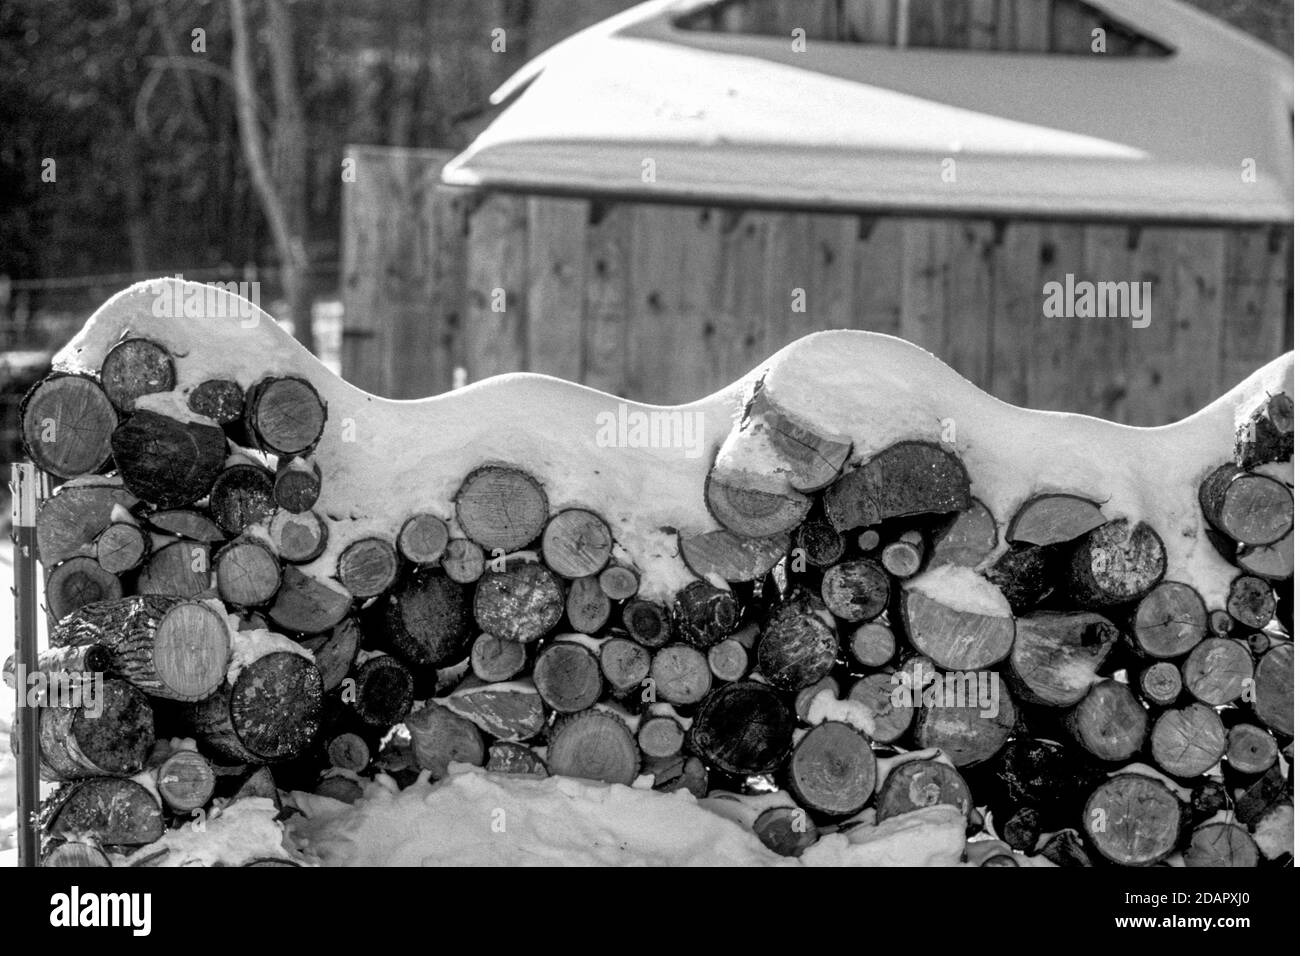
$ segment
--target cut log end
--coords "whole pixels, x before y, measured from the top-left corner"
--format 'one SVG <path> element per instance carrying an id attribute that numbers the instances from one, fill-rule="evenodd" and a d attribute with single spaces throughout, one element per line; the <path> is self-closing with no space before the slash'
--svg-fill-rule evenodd
<path id="1" fill-rule="evenodd" d="M 541 534 L 548 515 L 548 503 L 545 491 L 533 477 L 518 469 L 496 466 L 486 466 L 476 470 L 467 477 L 456 495 L 455 503 L 458 522 L 468 537 L 489 552 L 499 548 L 504 554 L 518 550 L 535 540 Z"/>
<path id="2" fill-rule="evenodd" d="M 1083 831 L 1100 854 L 1115 863 L 1132 866 L 1148 865 L 1163 859 L 1176 848 L 1179 836 L 1181 811 L 1177 797 L 1162 783 L 1146 775 L 1127 773 L 1113 776 L 1096 788 L 1086 801 L 1082 823 Z"/>
<path id="3" fill-rule="evenodd" d="M 99 384 L 87 377 L 75 375 L 53 375 L 37 383 L 26 395 L 21 405 L 23 443 L 28 457 L 41 469 L 59 478 L 73 478 L 99 471 L 108 462 L 111 452 L 111 438 L 117 425 L 117 416 L 109 399 Z"/>
<path id="4" fill-rule="evenodd" d="M 148 394 L 171 391 L 175 386 L 175 368 L 170 353 L 161 345 L 146 338 L 128 338 L 115 345 L 104 358 L 100 372 L 101 383 L 112 404 L 122 413 L 134 412 L 137 399 Z"/>

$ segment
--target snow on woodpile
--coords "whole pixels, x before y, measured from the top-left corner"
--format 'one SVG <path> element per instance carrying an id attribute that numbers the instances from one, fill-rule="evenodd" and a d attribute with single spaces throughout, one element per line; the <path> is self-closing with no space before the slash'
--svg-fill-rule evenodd
<path id="1" fill-rule="evenodd" d="M 489 774 L 462 768 L 437 784 L 420 782 L 398 792 L 377 784 L 370 786 L 362 800 L 351 806 L 304 794 L 295 795 L 306 816 L 289 823 L 289 833 L 302 852 L 328 866 L 552 865 L 662 865 L 666 866 L 805 865 L 822 866 L 957 865 L 965 845 L 965 820 L 950 807 L 941 806 L 913 812 L 877 827 L 865 826 L 845 834 L 826 836 L 797 860 L 773 854 L 748 828 L 709 810 L 685 793 L 667 794 L 565 778 L 533 779 Z"/>

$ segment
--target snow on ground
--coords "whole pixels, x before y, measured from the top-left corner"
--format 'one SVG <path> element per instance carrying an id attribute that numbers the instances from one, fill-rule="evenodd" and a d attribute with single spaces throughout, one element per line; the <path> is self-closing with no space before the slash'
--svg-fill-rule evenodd
<path id="1" fill-rule="evenodd" d="M 952 807 L 934 807 L 897 817 L 879 826 L 861 826 L 846 834 L 827 834 L 797 861 L 774 854 L 748 829 L 682 792 L 668 794 L 560 777 L 542 779 L 488 773 L 455 765 L 450 776 L 434 785 L 421 781 L 399 792 L 379 784 L 368 784 L 364 798 L 351 806 L 320 796 L 293 794 L 305 816 L 291 818 L 288 834 L 304 855 L 327 866 L 536 865 L 690 865 L 844 866 L 957 865 L 965 846 L 965 818 Z"/>

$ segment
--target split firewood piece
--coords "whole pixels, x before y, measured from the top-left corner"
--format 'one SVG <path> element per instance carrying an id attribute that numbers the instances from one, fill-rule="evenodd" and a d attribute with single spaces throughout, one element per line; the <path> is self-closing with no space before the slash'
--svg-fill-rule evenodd
<path id="1" fill-rule="evenodd" d="M 337 570 L 338 580 L 357 598 L 365 599 L 376 596 L 388 589 L 397 579 L 398 564 L 396 550 L 390 542 L 378 537 L 363 537 L 351 543 L 340 553 Z"/>
<path id="2" fill-rule="evenodd" d="M 786 486 L 780 477 L 744 471 L 722 470 L 715 464 L 705 482 L 705 499 L 709 512 L 720 525 L 742 537 L 767 538 L 791 532 L 803 521 L 812 505 L 811 498 Z"/>
<path id="3" fill-rule="evenodd" d="M 370 764 L 371 754 L 369 745 L 364 738 L 354 732 L 343 732 L 332 737 L 327 744 L 326 751 L 330 766 L 358 773 L 364 770 Z"/>
<path id="4" fill-rule="evenodd" d="M 1236 564 L 1248 573 L 1275 582 L 1291 578 L 1294 574 L 1295 543 L 1293 530 L 1279 541 L 1266 545 L 1242 548 L 1235 557 Z"/>
<path id="5" fill-rule="evenodd" d="M 996 520 L 986 505 L 977 498 L 972 498 L 970 506 L 954 515 L 935 536 L 930 559 L 931 567 L 947 564 L 969 567 L 975 567 L 984 561 L 995 549 L 998 543 L 998 528 Z"/>
<path id="6" fill-rule="evenodd" d="M 1220 717 L 1212 708 L 1200 703 L 1192 703 L 1185 707 L 1167 710 L 1157 718 L 1152 729 L 1150 742 L 1152 757 L 1161 770 L 1177 778 L 1189 778 L 1197 776 L 1214 768 L 1225 754 L 1227 743 L 1227 735 Z"/>
<path id="7" fill-rule="evenodd" d="M 218 594 L 226 603 L 244 607 L 253 607 L 265 604 L 275 597 L 281 582 L 281 565 L 278 557 L 268 546 L 252 537 L 233 541 L 218 552 L 214 558 Z"/>
<path id="8" fill-rule="evenodd" d="M 984 573 L 985 577 L 1001 590 L 1014 614 L 1021 615 L 1030 612 L 1054 592 L 1060 577 L 1053 554 L 1053 549 L 1034 545 L 1014 544 Z"/>
<path id="9" fill-rule="evenodd" d="M 486 760 L 486 751 L 480 730 L 473 722 L 436 703 L 430 703 L 408 716 L 405 723 L 411 737 L 411 750 L 418 767 L 429 771 L 433 780 L 446 777 L 450 763 L 463 763 L 475 766 L 483 766 Z"/>
<path id="10" fill-rule="evenodd" d="M 95 557 L 102 568 L 112 574 L 122 574 L 136 569 L 142 564 L 148 555 L 151 540 L 137 524 L 126 521 L 115 521 L 107 526 L 95 540 Z"/>
<path id="11" fill-rule="evenodd" d="M 112 432 L 111 442 L 113 458 L 126 488 L 138 497 L 162 509 L 178 508 L 191 504 L 208 495 L 213 483 L 224 468 L 227 455 L 227 438 L 219 426 L 198 422 L 182 422 L 150 410 L 139 410 Z"/>
<path id="12" fill-rule="evenodd" d="M 1239 699 L 1252 683 L 1254 662 L 1247 646 L 1240 641 L 1218 637 L 1206 639 L 1195 646 L 1184 661 L 1182 667 L 1183 683 L 1194 698 L 1213 707 L 1221 706 Z"/>
<path id="13" fill-rule="evenodd" d="M 1267 581 L 1248 575 L 1238 575 L 1231 583 L 1226 603 L 1226 610 L 1233 619 L 1250 628 L 1257 629 L 1265 627 L 1272 619 L 1276 606 L 1276 599 L 1272 588 Z"/>
<path id="14" fill-rule="evenodd" d="M 96 844 L 106 846 L 139 846 L 152 843 L 162 837 L 164 828 L 161 805 L 156 797 L 140 783 L 126 777 L 92 777 L 72 783 L 60 789 L 53 798 L 46 819 L 44 835 L 50 839 L 92 840 Z"/>
<path id="15" fill-rule="evenodd" d="M 851 440 L 842 435 L 829 433 L 803 418 L 792 413 L 773 400 L 764 383 L 760 382 L 745 409 L 739 429 L 740 436 L 748 435 L 767 443 L 779 462 L 778 469 L 793 490 L 804 492 L 819 491 L 835 480 L 852 449 Z"/>
<path id="16" fill-rule="evenodd" d="M 313 561 L 324 552 L 328 539 L 328 529 L 323 519 L 314 510 L 295 513 L 282 509 L 275 512 L 269 524 L 268 535 L 280 558 L 289 563 L 304 564 Z"/>
<path id="17" fill-rule="evenodd" d="M 707 652 L 709 667 L 714 677 L 721 681 L 736 681 L 742 679 L 750 670 L 748 650 L 738 641 L 728 638 L 710 647 Z"/>
<path id="18" fill-rule="evenodd" d="M 870 743 L 862 733 L 850 724 L 837 721 L 826 721 L 813 727 L 795 746 L 790 759 L 788 774 L 791 793 L 801 805 L 811 810 L 833 816 L 846 816 L 857 812 L 865 806 L 873 794 L 876 780 L 876 761 Z"/>
<path id="19" fill-rule="evenodd" d="M 232 685 L 226 683 L 205 699 L 191 706 L 191 720 L 196 737 L 213 753 L 238 763 L 265 763 L 292 758 L 304 753 L 320 730 L 323 710 L 323 688 L 320 673 L 313 663 L 297 653 L 274 651 L 245 664 Z"/>
<path id="20" fill-rule="evenodd" d="M 1148 728 L 1148 713 L 1126 685 L 1110 678 L 1095 684 L 1066 718 L 1066 725 L 1072 735 L 1085 750 L 1102 760 L 1116 762 L 1130 759 L 1141 750 L 1146 740 Z"/>
<path id="21" fill-rule="evenodd" d="M 1182 811 L 1178 798 L 1165 784 L 1151 776 L 1137 773 L 1121 773 L 1108 778 L 1095 789 L 1086 801 L 1083 817 L 1083 831 L 1100 854 L 1112 862 L 1130 866 L 1141 866 L 1155 863 L 1170 854 L 1178 845 Z"/>
<path id="22" fill-rule="evenodd" d="M 1254 710 L 1257 717 L 1267 726 L 1279 734 L 1289 737 L 1293 736 L 1293 716 L 1294 704 L 1293 695 L 1294 661 L 1293 644 L 1285 643 L 1275 647 L 1263 656 L 1256 666 L 1254 690 Z"/>
<path id="23" fill-rule="evenodd" d="M 503 571 L 490 571 L 480 578 L 476 587 L 473 604 L 474 617 L 480 629 L 502 638 L 526 643 L 536 640 L 558 624 L 565 610 L 565 594 L 559 578 L 543 564 L 521 562 L 509 566 Z"/>
<path id="24" fill-rule="evenodd" d="M 1237 428 L 1235 455 L 1237 465 L 1242 468 L 1250 468 L 1264 463 L 1290 460 L 1294 454 L 1294 410 L 1292 398 L 1284 393 L 1268 396 Z"/>
<path id="25" fill-rule="evenodd" d="M 1042 612 L 1016 620 L 1015 636 L 1009 662 L 1009 675 L 1013 685 L 1027 701 L 1054 707 L 1067 707 L 1078 703 L 1099 679 L 1097 673 L 1119 637 L 1119 630 L 1103 616 L 1089 612 L 1065 613 Z"/>
<path id="26" fill-rule="evenodd" d="M 913 646 L 943 668 L 957 670 L 977 670 L 991 667 L 1010 654 L 1016 635 L 1016 621 L 1006 600 L 996 587 L 968 568 L 941 566 L 910 582 L 903 592 L 902 617 L 907 634 Z"/>
<path id="27" fill-rule="evenodd" d="M 1151 591 L 1162 579 L 1166 568 L 1166 554 L 1163 542 L 1151 526 L 1141 521 L 1134 523 L 1122 518 L 1109 522 L 1089 532 L 1075 549 L 1069 565 L 1069 584 L 1073 597 L 1086 608 L 1103 608 L 1137 601 Z"/>
<path id="28" fill-rule="evenodd" d="M 1253 724 L 1243 723 L 1234 726 L 1228 731 L 1226 758 L 1231 767 L 1241 773 L 1251 775 L 1262 773 L 1277 762 L 1279 751 L 1277 743 L 1268 731 Z"/>
<path id="29" fill-rule="evenodd" d="M 1177 665 L 1169 661 L 1159 661 L 1141 671 L 1138 683 L 1143 696 L 1158 706 L 1164 707 L 1172 705 L 1181 694 L 1183 689 L 1182 676 Z"/>
<path id="30" fill-rule="evenodd" d="M 740 618 L 740 609 L 735 596 L 730 590 L 719 589 L 704 581 L 693 581 L 676 594 L 673 610 L 677 635 L 701 648 L 706 648 L 719 642 L 735 630 Z"/>
<path id="31" fill-rule="evenodd" d="M 279 460 L 273 483 L 273 496 L 276 507 L 295 513 L 305 512 L 315 506 L 321 491 L 322 478 L 319 465 L 313 460 L 287 456 Z"/>
<path id="32" fill-rule="evenodd" d="M 50 847 L 41 858 L 40 867 L 45 868 L 105 868 L 113 866 L 104 851 L 91 843 L 80 841 L 68 841 Z"/>
<path id="33" fill-rule="evenodd" d="M 720 686 L 707 696 L 694 716 L 689 733 L 690 748 L 706 762 L 728 773 L 743 775 L 769 773 L 781 766 L 791 746 L 794 728 L 794 720 L 785 701 L 773 688 L 754 681 L 743 681 Z"/>
<path id="34" fill-rule="evenodd" d="M 196 701 L 213 692 L 224 678 L 230 647 L 228 626 L 222 616 L 205 604 L 169 596 L 142 595 L 89 605 L 61 621 L 50 635 L 51 646 L 60 647 L 100 644 L 108 648 L 110 656 L 108 673 L 124 678 L 150 696 L 180 701 Z"/>
<path id="35" fill-rule="evenodd" d="M 692 755 L 680 754 L 673 757 L 643 761 L 643 772 L 652 774 L 654 779 L 653 788 L 657 792 L 668 793 L 684 790 L 698 799 L 707 797 L 709 778 L 708 769 L 698 757 Z"/>
<path id="36" fill-rule="evenodd" d="M 155 531 L 193 541 L 211 544 L 225 541 L 226 534 L 206 515 L 190 509 L 170 509 L 157 511 L 145 516 L 145 523 Z"/>
<path id="37" fill-rule="evenodd" d="M 643 646 L 627 637 L 616 636 L 602 642 L 600 649 L 600 665 L 603 676 L 615 697 L 623 697 L 641 688 L 644 680 L 649 677 L 652 660 L 650 652 Z"/>
<path id="38" fill-rule="evenodd" d="M 612 612 L 612 603 L 600 586 L 597 576 L 589 576 L 573 580 L 568 587 L 565 604 L 566 615 L 573 630 L 585 634 L 595 634 L 605 627 Z"/>
<path id="39" fill-rule="evenodd" d="M 54 374 L 37 383 L 26 394 L 20 405 L 24 449 L 28 457 L 42 470 L 59 478 L 68 479 L 100 471 L 108 461 L 111 453 L 111 437 L 117 425 L 117 414 L 101 386 L 90 377 L 67 374 Z"/>
<path id="40" fill-rule="evenodd" d="M 873 719 L 872 741 L 889 744 L 901 740 L 911 727 L 915 716 L 916 709 L 909 704 L 902 704 L 895 700 L 895 692 L 899 685 L 893 675 L 880 673 L 868 675 L 854 682 L 848 693 L 848 699 L 866 706 L 871 712 Z"/>
<path id="41" fill-rule="evenodd" d="M 353 707 L 361 723 L 372 730 L 383 731 L 404 720 L 414 704 L 414 679 L 409 669 L 396 658 L 386 654 L 379 654 L 368 659 L 356 669 Z"/>
<path id="42" fill-rule="evenodd" d="M 1234 541 L 1250 546 L 1265 545 L 1283 538 L 1293 525 L 1293 495 L 1284 484 L 1266 475 L 1238 470 L 1234 464 L 1228 464 L 1217 469 L 1206 478 L 1200 488 L 1199 498 L 1204 516 L 1212 526 Z"/>
<path id="43" fill-rule="evenodd" d="M 876 800 L 878 822 L 911 811 L 937 805 L 949 805 L 957 808 L 963 817 L 968 815 L 973 804 L 969 788 L 959 772 L 949 765 L 938 760 L 918 759 L 896 764 L 886 777 Z"/>
<path id="44" fill-rule="evenodd" d="M 685 732 L 679 721 L 669 714 L 656 714 L 647 712 L 642 718 L 637 731 L 636 738 L 639 749 L 648 758 L 655 759 L 675 756 L 681 752 L 685 739 Z"/>
<path id="45" fill-rule="evenodd" d="M 113 522 L 116 509 L 128 512 L 139 504 L 139 500 L 124 488 L 114 484 L 96 484 L 92 485 L 66 484 L 55 494 L 41 502 L 36 515 L 37 552 L 40 561 L 47 569 L 71 556 L 94 554 L 96 538 Z"/>
<path id="46" fill-rule="evenodd" d="M 504 553 L 517 551 L 537 539 L 546 523 L 549 505 L 545 491 L 533 477 L 521 470 L 500 466 L 484 466 L 469 474 L 455 496 L 457 518 L 461 527 L 469 538 L 489 552 L 499 548 Z"/>
<path id="47" fill-rule="evenodd" d="M 506 640 L 484 633 L 475 638 L 470 654 L 471 668 L 477 677 L 487 683 L 507 681 L 521 673 L 527 666 L 527 647 L 519 642 Z"/>
<path id="48" fill-rule="evenodd" d="M 632 637 L 641 644 L 651 649 L 663 646 L 673 639 L 673 628 L 670 616 L 666 608 L 657 602 L 641 599 L 632 599 L 624 607 L 622 613 L 623 626 Z"/>
<path id="49" fill-rule="evenodd" d="M 821 692 L 828 690 L 838 700 L 840 695 L 839 690 L 839 684 L 833 676 L 826 676 L 815 683 L 801 689 L 795 694 L 794 705 L 795 714 L 799 720 L 807 723 L 811 722 L 810 718 L 812 703 Z"/>
<path id="50" fill-rule="evenodd" d="M 45 588 L 45 599 L 47 608 L 52 620 L 57 621 L 93 602 L 114 600 L 121 597 L 123 593 L 121 582 L 117 576 L 106 570 L 92 557 L 74 556 L 60 563 L 50 570 L 46 577 Z"/>
<path id="51" fill-rule="evenodd" d="M 887 572 L 899 579 L 907 579 L 918 573 L 923 563 L 924 554 L 921 535 L 917 532 L 910 531 L 884 547 L 881 552 L 880 561 Z"/>
<path id="52" fill-rule="evenodd" d="M 766 680 L 779 690 L 795 691 L 815 683 L 830 673 L 839 651 L 839 639 L 822 604 L 806 592 L 796 592 L 791 598 L 781 604 L 769 618 L 758 645 L 756 657 L 758 670 Z"/>
<path id="53" fill-rule="evenodd" d="M 129 413 L 135 410 L 137 398 L 148 394 L 171 391 L 175 386 L 175 368 L 171 355 L 162 345 L 145 338 L 128 338 L 115 345 L 105 356 L 100 371 L 100 378 L 103 389 L 118 412 Z"/>
<path id="54" fill-rule="evenodd" d="M 250 439 L 260 448 L 282 457 L 300 456 L 311 450 L 321 438 L 327 418 L 327 407 L 312 383 L 301 377 L 268 377 L 253 385 L 248 391 L 246 399 L 245 426 Z"/>
<path id="55" fill-rule="evenodd" d="M 1164 581 L 1140 600 L 1132 616 L 1130 630 L 1138 651 L 1148 657 L 1162 659 L 1182 657 L 1207 635 L 1209 617 L 1204 600 L 1194 588 L 1180 582 Z"/>
<path id="56" fill-rule="evenodd" d="M 1211 822 L 1201 825 L 1192 831 L 1188 847 L 1183 853 L 1184 865 L 1190 868 L 1255 867 L 1259 865 L 1261 856 L 1258 846 L 1248 830 L 1239 824 L 1224 822 Z"/>
<path id="57" fill-rule="evenodd" d="M 802 572 L 806 568 L 798 566 L 800 557 L 808 565 L 818 568 L 828 568 L 842 559 L 846 549 L 845 536 L 828 522 L 822 514 L 816 513 L 800 524 L 794 538 L 793 570 Z M 788 543 L 784 550 L 789 550 Z"/>
<path id="58" fill-rule="evenodd" d="M 153 744 L 155 716 L 145 695 L 124 680 L 107 679 L 98 691 L 87 681 L 67 684 L 73 697 L 81 697 L 78 706 L 43 706 L 38 713 L 39 766 L 42 779 L 50 781 L 69 780 L 92 776 L 130 776 L 142 768 Z"/>
<path id="59" fill-rule="evenodd" d="M 427 513 L 421 513 L 410 516 L 403 524 L 397 537 L 397 549 L 404 558 L 414 564 L 429 566 L 436 565 L 446 552 L 449 542 L 449 532 L 445 521 L 435 515 Z M 479 555 L 481 560 L 482 554 L 480 550 Z"/>
<path id="60" fill-rule="evenodd" d="M 530 748 L 519 743 L 496 741 L 489 746 L 486 769 L 491 772 L 542 777 L 546 777 L 548 773 L 545 761 Z"/>
<path id="61" fill-rule="evenodd" d="M 351 609 L 352 597 L 346 590 L 319 582 L 291 565 L 283 569 L 280 589 L 267 613 L 271 621 L 282 629 L 291 633 L 319 634 L 337 625 Z"/>
<path id="62" fill-rule="evenodd" d="M 1048 494 L 1034 497 L 1021 506 L 1012 520 L 1007 532 L 1007 543 L 1020 542 L 1043 546 L 1072 541 L 1106 523 L 1098 504 L 1079 496 L 1067 494 Z"/>
<path id="63" fill-rule="evenodd" d="M 964 673 L 949 673 L 936 676 L 935 692 L 942 704 L 938 706 L 922 706 L 918 714 L 915 734 L 918 745 L 923 748 L 936 747 L 944 751 L 957 767 L 973 766 L 992 758 L 1006 743 L 1017 719 L 1015 704 L 1001 676 L 992 671 L 969 671 Z M 927 699 L 923 692 L 922 703 Z"/>
<path id="64" fill-rule="evenodd" d="M 560 719 L 551 730 L 546 761 L 551 775 L 561 775 L 630 786 L 638 774 L 641 760 L 633 734 L 621 718 L 604 711 L 593 709 Z"/>
<path id="65" fill-rule="evenodd" d="M 418 667 L 444 667 L 464 660 L 480 630 L 476 629 L 470 600 L 464 587 L 435 570 L 424 569 L 409 576 L 389 595 L 385 609 L 385 620 L 393 652 L 409 664 Z"/>
<path id="66" fill-rule="evenodd" d="M 621 564 L 612 563 L 599 574 L 599 581 L 602 591 L 612 600 L 624 600 L 634 597 L 639 589 L 639 578 L 636 572 L 631 568 Z"/>
<path id="67" fill-rule="evenodd" d="M 163 804 L 174 813 L 188 815 L 195 809 L 205 806 L 213 795 L 216 785 L 216 776 L 208 759 L 196 751 L 181 748 L 168 756 L 157 769 L 156 784 Z"/>
<path id="68" fill-rule="evenodd" d="M 824 501 L 827 518 L 836 529 L 843 531 L 875 525 L 892 518 L 963 511 L 971 506 L 969 476 L 961 460 L 954 454 L 935 444 L 916 441 L 904 441 L 887 448 L 859 467 L 848 472 L 826 491 Z"/>
<path id="69" fill-rule="evenodd" d="M 243 388 L 235 381 L 227 379 L 210 379 L 202 382 L 195 386 L 188 396 L 187 405 L 192 412 L 212 420 L 222 426 L 233 425 L 242 419 L 245 407 L 245 396 Z"/>
<path id="70" fill-rule="evenodd" d="M 707 695 L 712 684 L 712 674 L 705 655 L 689 644 L 673 643 L 658 649 L 653 657 L 650 673 L 655 699 L 678 705 L 689 705 L 697 703 Z"/>
<path id="71" fill-rule="evenodd" d="M 440 561 L 440 565 L 449 579 L 462 584 L 474 583 L 482 577 L 486 566 L 486 559 L 482 548 L 467 538 L 451 539 Z"/>
<path id="72" fill-rule="evenodd" d="M 872 559 L 862 558 L 841 563 L 829 569 L 822 578 L 821 595 L 827 609 L 839 619 L 853 623 L 870 620 L 878 616 L 888 604 L 890 592 L 890 579 L 882 566 Z"/>
<path id="73" fill-rule="evenodd" d="M 547 716 L 543 698 L 535 686 L 527 682 L 509 682 L 496 684 L 463 686 L 437 701 L 454 713 L 469 720 L 491 737 L 502 740 L 517 741 L 527 740 L 541 733 L 546 726 Z"/>
<path id="74" fill-rule="evenodd" d="M 361 630 L 356 620 L 349 617 L 334 626 L 329 632 L 302 639 L 300 643 L 312 653 L 321 676 L 324 691 L 328 693 L 338 688 L 351 670 L 360 647 Z"/>
<path id="75" fill-rule="evenodd" d="M 158 546 L 158 542 L 154 542 L 152 551 L 136 582 L 136 591 L 141 594 L 155 594 L 184 597 L 195 597 L 212 592 L 215 588 L 208 545 L 200 542 L 180 540 Z"/>
<path id="76" fill-rule="evenodd" d="M 586 509 L 572 508 L 558 512 L 547 524 L 542 536 L 542 555 L 548 566 L 563 578 L 573 579 L 598 574 L 610 560 L 613 546 L 613 539 L 608 524 L 598 515 Z"/>
<path id="77" fill-rule="evenodd" d="M 580 712 L 592 706 L 599 700 L 603 690 L 603 680 L 599 660 L 588 648 L 577 642 L 560 638 L 548 644 L 539 651 L 532 673 L 533 680 L 544 702 L 559 714 L 570 714 Z"/>
<path id="78" fill-rule="evenodd" d="M 754 821 L 752 828 L 759 839 L 766 847 L 779 855 L 787 857 L 800 857 L 804 851 L 816 843 L 819 837 L 817 828 L 809 821 L 807 813 L 801 808 L 783 806 L 768 808 L 760 813 Z"/>
<path id="79" fill-rule="evenodd" d="M 854 630 L 848 641 L 848 649 L 852 660 L 863 667 L 870 668 L 883 667 L 892 660 L 897 649 L 897 642 L 892 630 L 886 623 L 878 620 L 861 624 Z"/>
<path id="80" fill-rule="evenodd" d="M 790 548 L 790 537 L 787 532 L 767 537 L 746 537 L 725 529 L 690 535 L 679 533 L 679 551 L 688 568 L 704 580 L 720 580 L 731 583 L 755 580 L 763 576 L 783 558 Z"/>

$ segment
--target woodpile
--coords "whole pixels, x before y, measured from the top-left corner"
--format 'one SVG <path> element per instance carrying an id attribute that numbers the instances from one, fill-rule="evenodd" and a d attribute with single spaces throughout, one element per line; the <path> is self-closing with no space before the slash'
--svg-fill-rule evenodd
<path id="1" fill-rule="evenodd" d="M 327 509 L 331 464 L 319 447 L 330 412 L 312 383 L 294 376 L 204 381 L 185 395 L 190 416 L 164 414 L 155 394 L 172 392 L 184 365 L 157 342 L 131 337 L 112 349 L 99 376 L 59 374 L 37 384 L 23 406 L 30 457 L 66 485 L 39 509 L 37 536 L 53 627 L 50 674 L 103 676 L 103 716 L 51 702 L 41 707 L 41 773 L 62 783 L 43 816 L 49 865 L 92 865 L 108 850 L 144 845 L 248 781 L 357 799 L 360 779 L 384 772 L 401 782 L 463 762 L 502 773 L 567 775 L 622 785 L 647 775 L 658 790 L 786 791 L 794 805 L 763 811 L 753 829 L 775 852 L 796 855 L 868 807 L 880 820 L 943 803 L 981 822 L 1013 850 L 1067 864 L 1154 864 L 1180 851 L 1189 865 L 1254 865 L 1263 860 L 1254 827 L 1291 796 L 1274 778 L 1291 757 L 1293 660 L 1289 616 L 1292 492 L 1277 466 L 1291 457 L 1291 406 L 1274 401 L 1255 413 L 1233 460 L 1207 474 L 1198 490 L 1206 537 L 1241 571 L 1224 594 L 1200 593 L 1193 582 L 1167 579 L 1169 547 L 1145 516 L 1049 488 L 1020 503 L 1006 522 L 973 494 L 968 469 L 953 446 L 915 439 L 863 450 L 788 413 L 760 386 L 736 428 L 765 436 L 768 472 L 720 455 L 700 492 L 719 528 L 674 530 L 681 562 L 696 578 L 672 594 L 644 586 L 643 569 L 620 547 L 618 525 L 588 501 L 557 504 L 525 463 L 485 462 L 462 478 L 441 513 L 411 510 L 394 528 L 357 530 Z M 193 738 L 195 748 L 154 747 L 173 738 Z M 1211 782 L 1229 797 L 1204 797 Z"/>

